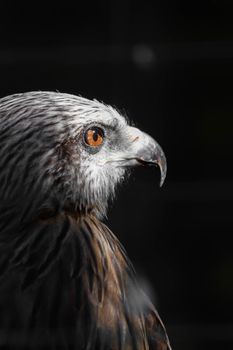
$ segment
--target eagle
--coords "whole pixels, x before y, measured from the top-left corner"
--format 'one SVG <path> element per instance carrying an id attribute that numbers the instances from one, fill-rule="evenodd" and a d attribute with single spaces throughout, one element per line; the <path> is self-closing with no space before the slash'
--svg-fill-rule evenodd
<path id="1" fill-rule="evenodd" d="M 166 159 L 161 147 L 152 137 L 133 126 L 114 108 L 99 101 L 59 92 L 36 91 L 14 94 L 0 99 L 0 348 L 5 349 L 116 350 L 171 350 L 170 343 L 164 326 L 156 310 L 142 289 L 132 265 L 121 243 L 104 223 L 109 201 L 113 200 L 117 187 L 124 179 L 132 168 L 136 166 L 158 165 L 161 173 L 161 186 L 166 176 Z"/>

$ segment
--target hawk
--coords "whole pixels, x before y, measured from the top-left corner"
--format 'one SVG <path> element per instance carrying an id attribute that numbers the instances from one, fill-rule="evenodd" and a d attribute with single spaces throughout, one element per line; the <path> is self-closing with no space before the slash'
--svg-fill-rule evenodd
<path id="1" fill-rule="evenodd" d="M 97 101 L 59 92 L 28 92 L 11 95 L 0 99 L 0 286 L 0 349 L 67 349 L 90 350 L 162 350 L 171 349 L 164 326 L 155 308 L 141 289 L 132 266 L 123 247 L 115 236 L 103 222 L 109 200 L 113 199 L 117 185 L 121 183 L 131 168 L 140 165 L 159 165 L 161 172 L 161 185 L 166 175 L 166 160 L 162 149 L 152 137 L 130 125 L 124 117 L 115 109 Z"/>

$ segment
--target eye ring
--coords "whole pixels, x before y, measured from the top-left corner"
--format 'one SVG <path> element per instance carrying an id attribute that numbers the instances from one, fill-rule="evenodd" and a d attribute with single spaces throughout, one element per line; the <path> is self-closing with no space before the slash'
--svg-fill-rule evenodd
<path id="1" fill-rule="evenodd" d="M 84 133 L 84 140 L 87 145 L 94 148 L 98 147 L 102 145 L 104 141 L 104 132 L 102 128 L 95 126 L 91 126 L 93 127 L 89 127 Z"/>

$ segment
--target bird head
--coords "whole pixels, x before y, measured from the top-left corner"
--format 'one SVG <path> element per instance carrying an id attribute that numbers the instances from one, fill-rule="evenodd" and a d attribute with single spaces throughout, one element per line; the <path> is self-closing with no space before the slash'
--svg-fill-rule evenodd
<path id="1" fill-rule="evenodd" d="M 105 214 L 109 198 L 114 196 L 116 185 L 122 182 L 128 170 L 135 166 L 159 165 L 161 173 L 161 186 L 166 176 L 166 161 L 165 156 L 160 146 L 153 138 L 136 128 L 129 125 L 124 117 L 113 108 L 97 101 L 67 94 L 52 92 L 29 92 L 6 97 L 0 100 L 0 146 L 1 151 L 0 194 L 5 202 L 15 202 L 16 198 L 22 202 L 21 207 L 27 206 L 29 212 L 51 207 L 56 203 L 67 210 L 81 212 L 93 211 L 99 215 Z"/>

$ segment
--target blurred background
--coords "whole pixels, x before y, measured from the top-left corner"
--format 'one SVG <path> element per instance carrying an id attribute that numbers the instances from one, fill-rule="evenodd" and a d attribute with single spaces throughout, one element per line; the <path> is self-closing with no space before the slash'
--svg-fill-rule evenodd
<path id="1" fill-rule="evenodd" d="M 0 96 L 31 90 L 56 90 L 81 95 L 90 99 L 95 98 L 115 106 L 135 122 L 136 126 L 151 134 L 162 146 L 167 156 L 168 166 L 167 179 L 163 188 L 159 188 L 159 171 L 155 169 L 137 169 L 119 192 L 117 201 L 112 205 L 109 214 L 108 224 L 121 240 L 136 268 L 144 286 L 156 305 L 168 331 L 174 350 L 233 349 L 233 247 L 232 243 L 233 221 L 232 215 L 233 193 L 233 31 L 233 3 L 227 0 L 191 1 L 130 1 L 110 0 L 78 2 L 74 5 L 68 2 L 54 3 L 33 2 L 29 5 L 7 0 L 0 3 Z"/>

